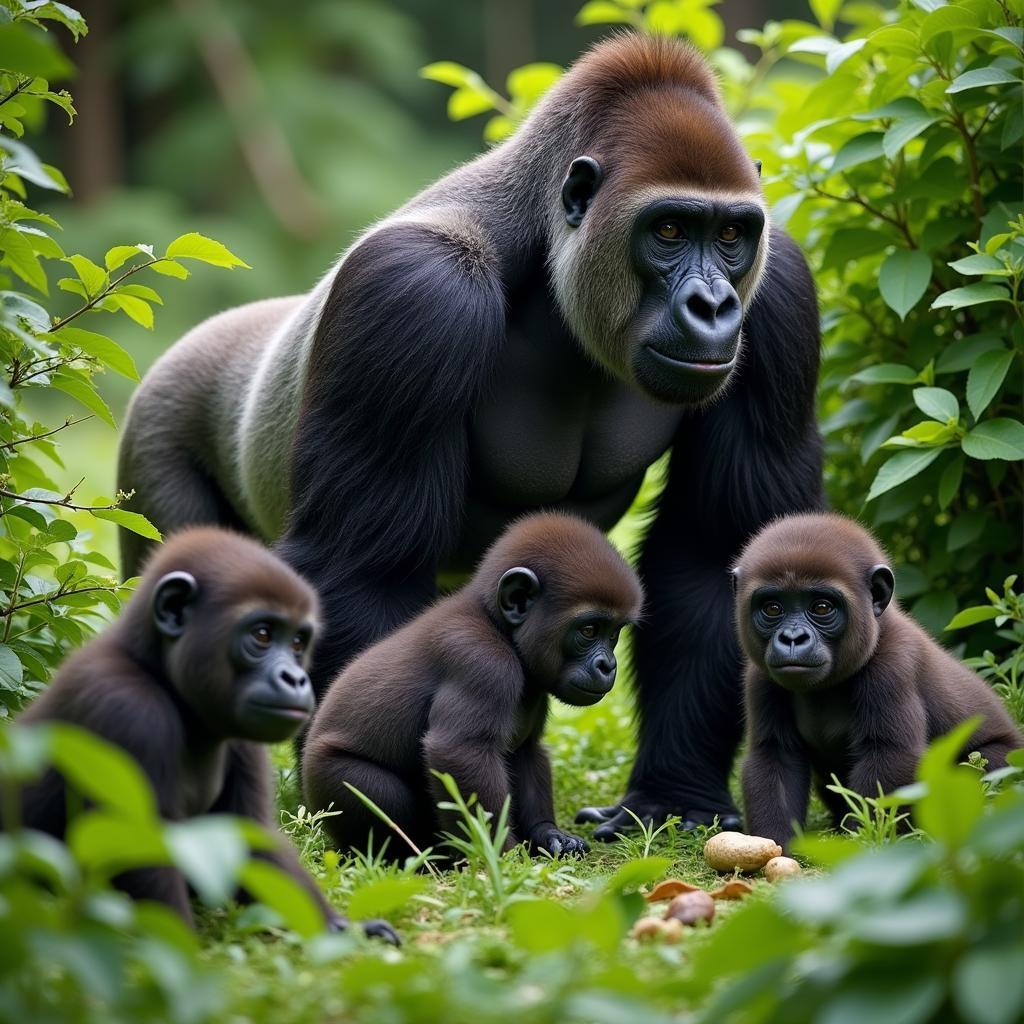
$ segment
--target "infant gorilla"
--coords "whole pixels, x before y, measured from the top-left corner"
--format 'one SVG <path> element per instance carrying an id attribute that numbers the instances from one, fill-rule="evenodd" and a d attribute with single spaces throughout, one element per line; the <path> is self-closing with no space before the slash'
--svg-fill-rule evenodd
<path id="1" fill-rule="evenodd" d="M 383 809 L 418 847 L 430 846 L 443 832 L 456 832 L 456 817 L 435 807 L 448 796 L 432 772 L 449 772 L 465 797 L 475 792 L 481 805 L 497 817 L 506 798 L 511 796 L 511 829 L 508 848 L 522 841 L 556 856 L 586 852 L 584 841 L 561 831 L 555 824 L 550 763 L 541 741 L 551 694 L 570 706 L 596 704 L 612 687 L 617 673 L 614 650 L 621 628 L 639 615 L 643 594 L 636 575 L 596 527 L 569 515 L 538 514 L 517 521 L 487 551 L 471 582 L 359 656 L 332 684 L 310 727 L 302 767 L 307 802 L 313 810 L 332 806 L 343 813 L 325 818 L 325 826 L 338 848 L 365 848 L 371 836 L 376 850 L 391 831 L 344 784 L 349 783 Z M 393 841 L 388 852 L 398 855 Z"/>
<path id="2" fill-rule="evenodd" d="M 879 545 L 868 532 L 844 516 L 820 514 L 788 517 L 767 526 L 747 545 L 734 571 L 738 631 L 748 663 L 745 676 L 748 755 L 741 771 L 747 830 L 786 845 L 806 816 L 812 772 L 820 785 L 822 797 L 838 823 L 847 809 L 840 798 L 823 788 L 833 772 L 847 788 L 870 797 L 913 782 L 917 764 L 928 742 L 976 714 L 983 719 L 962 755 L 979 750 L 992 770 L 1005 765 L 1007 752 L 1024 744 L 1024 740 L 991 688 L 931 638 L 893 602 L 894 576 Z"/>

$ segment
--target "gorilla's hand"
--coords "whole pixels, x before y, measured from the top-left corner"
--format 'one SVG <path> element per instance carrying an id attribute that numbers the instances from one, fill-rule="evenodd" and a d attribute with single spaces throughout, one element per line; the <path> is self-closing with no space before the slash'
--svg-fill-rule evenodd
<path id="1" fill-rule="evenodd" d="M 663 798 L 654 797 L 638 792 L 629 792 L 618 805 L 586 807 L 580 810 L 576 817 L 576 823 L 594 823 L 599 826 L 594 832 L 594 839 L 605 842 L 614 842 L 619 834 L 637 829 L 636 817 L 646 826 L 664 821 L 669 816 L 681 817 L 680 828 L 689 831 L 700 825 L 711 825 L 717 816 L 721 828 L 725 830 L 740 830 L 742 823 L 735 807 L 730 805 L 716 810 L 688 809 Z"/>
<path id="2" fill-rule="evenodd" d="M 531 846 L 536 850 L 543 850 L 555 857 L 581 857 L 589 851 L 589 845 L 582 839 L 573 835 L 566 833 L 551 825 L 541 825 L 532 832 L 530 839 Z"/>

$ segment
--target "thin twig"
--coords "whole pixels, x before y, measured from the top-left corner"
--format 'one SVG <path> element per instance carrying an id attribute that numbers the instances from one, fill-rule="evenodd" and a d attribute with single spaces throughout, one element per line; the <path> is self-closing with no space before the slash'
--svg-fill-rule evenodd
<path id="1" fill-rule="evenodd" d="M 60 426 L 51 430 L 42 433 L 14 439 L 14 440 L 0 444 L 0 448 L 4 448 L 11 450 L 19 445 L 34 442 L 51 436 L 67 428 L 81 423 L 93 418 L 93 416 L 89 415 L 76 420 L 70 417 Z"/>

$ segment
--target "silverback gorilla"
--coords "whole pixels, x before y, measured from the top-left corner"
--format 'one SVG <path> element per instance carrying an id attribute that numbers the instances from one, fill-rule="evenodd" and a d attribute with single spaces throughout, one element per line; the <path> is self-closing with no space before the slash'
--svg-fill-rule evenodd
<path id="1" fill-rule="evenodd" d="M 739 824 L 726 782 L 741 732 L 739 652 L 734 634 L 729 566 L 748 537 L 773 516 L 820 507 L 821 465 L 813 402 L 820 351 L 816 299 L 805 261 L 786 234 L 769 230 L 757 171 L 724 112 L 712 73 L 696 52 L 678 41 L 621 34 L 596 46 L 546 95 L 512 138 L 437 182 L 362 235 L 308 295 L 258 302 L 224 312 L 194 329 L 157 363 L 135 395 L 122 442 L 118 486 L 136 491 L 135 506 L 166 532 L 201 521 L 245 529 L 269 541 L 322 594 L 324 629 L 311 674 L 318 693 L 354 655 L 422 610 L 435 597 L 438 572 L 466 572 L 513 518 L 539 508 L 576 513 L 607 529 L 629 508 L 648 467 L 671 447 L 669 477 L 638 561 L 649 602 L 634 643 L 641 745 L 623 805 L 645 818 L 674 814 L 704 822 L 714 813 Z M 617 806 L 582 812 L 609 840 L 633 820 Z M 124 569 L 136 572 L 145 542 L 123 535 Z"/>

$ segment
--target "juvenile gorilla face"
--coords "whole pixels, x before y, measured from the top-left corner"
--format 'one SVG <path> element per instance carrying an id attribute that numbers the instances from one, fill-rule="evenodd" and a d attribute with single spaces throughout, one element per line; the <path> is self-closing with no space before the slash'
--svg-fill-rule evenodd
<path id="1" fill-rule="evenodd" d="M 584 613 L 574 618 L 564 630 L 561 645 L 562 663 L 552 689 L 552 694 L 567 705 L 588 706 L 596 703 L 611 690 L 616 678 L 617 666 L 614 651 L 623 622 L 599 611 Z"/>
<path id="2" fill-rule="evenodd" d="M 639 384 L 653 396 L 665 401 L 691 403 L 711 398 L 726 382 L 736 366 L 744 308 L 736 287 L 756 263 L 764 222 L 762 207 L 752 202 L 684 197 L 659 200 L 642 210 L 636 220 L 631 241 L 632 263 L 644 290 L 632 327 L 632 373 Z"/>
<path id="3" fill-rule="evenodd" d="M 843 593 L 829 586 L 786 589 L 774 586 L 760 586 L 751 595 L 748 612 L 752 629 L 763 646 L 763 663 L 766 672 L 775 683 L 791 691 L 806 691 L 827 683 L 832 675 L 837 652 L 847 632 L 849 613 Z"/>

